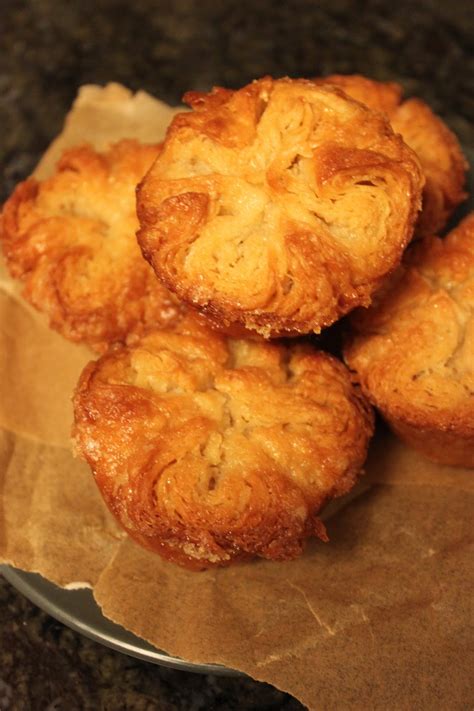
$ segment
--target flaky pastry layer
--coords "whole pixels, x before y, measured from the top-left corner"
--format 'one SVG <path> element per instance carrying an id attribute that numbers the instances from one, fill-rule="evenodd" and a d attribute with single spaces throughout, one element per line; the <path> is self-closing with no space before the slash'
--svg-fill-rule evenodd
<path id="1" fill-rule="evenodd" d="M 423 180 L 417 157 L 392 130 L 386 118 L 351 99 L 337 88 L 319 86 L 312 81 L 264 78 L 236 91 L 218 88 L 208 94 L 192 92 L 184 97 L 194 110 L 175 116 L 158 158 L 140 186 L 137 205 L 141 228 L 138 237 L 144 254 L 167 287 L 225 327 L 238 323 L 265 336 L 318 332 L 358 305 L 370 303 L 371 295 L 386 274 L 396 266 L 412 234 L 420 203 Z"/>
<path id="2" fill-rule="evenodd" d="M 20 184 L 4 206 L 0 224 L 0 238 L 11 275 L 24 281 L 24 297 L 48 316 L 51 326 L 73 341 L 85 342 L 98 351 L 102 351 L 108 343 L 124 339 L 129 333 L 139 333 L 148 325 L 163 325 L 175 317 L 178 308 L 176 299 L 159 282 L 142 256 L 136 240 L 137 223 L 134 188 L 157 156 L 158 146 L 141 145 L 132 140 L 123 140 L 102 154 L 85 145 L 65 151 L 59 163 L 55 174 L 41 183 L 32 178 Z"/>
<path id="3" fill-rule="evenodd" d="M 415 232 L 417 236 L 430 236 L 442 230 L 453 211 L 467 196 L 464 190 L 466 173 L 468 166 L 456 136 L 440 118 L 436 116 L 426 103 L 416 97 L 402 101 L 402 89 L 398 84 L 389 82 L 385 83 L 371 80 L 359 75 L 332 75 L 325 78 L 321 83 L 339 86 L 350 96 L 371 108 L 386 113 L 395 132 L 400 133 L 404 141 L 416 152 L 426 179 L 423 194 L 422 210 L 417 221 Z"/>
<path id="4" fill-rule="evenodd" d="M 327 501 L 350 490 L 362 468 L 373 427 L 372 414 L 361 393 L 352 386 L 347 368 L 333 357 L 305 346 L 227 339 L 187 316 L 178 327 L 152 332 L 133 347 L 118 347 L 84 369 L 74 397 L 76 451 L 89 462 L 97 483 L 112 513 L 137 542 L 167 558 L 193 569 L 226 564 L 250 554 L 276 560 L 293 559 L 302 552 L 304 540 L 311 535 L 326 539 L 324 527 L 316 515 Z"/>
<path id="5" fill-rule="evenodd" d="M 349 366 L 357 372 L 363 391 L 380 410 L 394 430 L 410 444 L 435 461 L 458 466 L 474 467 L 474 214 L 471 214 L 443 240 L 435 237 L 424 239 L 412 249 L 406 262 L 374 307 L 353 317 L 354 335 L 345 350 L 345 359 Z"/>

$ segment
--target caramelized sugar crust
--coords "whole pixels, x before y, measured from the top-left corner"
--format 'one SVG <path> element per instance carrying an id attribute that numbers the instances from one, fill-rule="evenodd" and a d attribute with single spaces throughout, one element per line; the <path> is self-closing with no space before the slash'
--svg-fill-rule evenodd
<path id="1" fill-rule="evenodd" d="M 392 130 L 386 118 L 346 96 L 339 88 L 320 86 L 311 81 L 263 78 L 237 91 L 218 88 L 207 94 L 192 92 L 184 97 L 194 110 L 175 116 L 157 160 L 139 187 L 137 204 L 141 228 L 138 237 L 142 250 L 161 280 L 185 302 L 192 304 L 226 328 L 236 323 L 267 336 L 318 332 L 358 305 L 370 303 L 372 291 L 397 264 L 411 236 L 419 207 L 423 179 L 416 156 Z"/>
<path id="2" fill-rule="evenodd" d="M 400 133 L 403 139 L 417 154 L 426 179 L 423 194 L 422 211 L 419 216 L 415 231 L 418 236 L 430 236 L 442 230 L 453 211 L 467 196 L 464 190 L 466 173 L 468 166 L 456 136 L 440 118 L 435 115 L 426 103 L 416 97 L 402 101 L 402 89 L 398 84 L 377 82 L 358 75 L 332 75 L 321 81 L 341 88 L 350 96 L 371 108 L 386 113 L 395 132 Z"/>
<path id="3" fill-rule="evenodd" d="M 293 559 L 301 553 L 305 539 L 313 535 L 325 539 L 325 528 L 316 515 L 325 502 L 350 490 L 362 468 L 373 427 L 372 412 L 359 391 L 352 386 L 347 368 L 333 357 L 305 346 L 227 339 L 188 316 L 176 327 L 150 333 L 133 347 L 117 347 L 84 370 L 74 396 L 76 451 L 87 460 L 108 506 L 130 535 L 143 546 L 192 569 L 225 564 L 252 555 L 278 560 Z"/>
<path id="4" fill-rule="evenodd" d="M 132 140 L 123 140 L 102 154 L 85 145 L 66 151 L 59 162 L 55 174 L 41 183 L 31 178 L 19 185 L 5 205 L 0 222 L 0 238 L 11 275 L 24 281 L 24 297 L 48 316 L 51 326 L 71 340 L 87 343 L 95 350 L 102 351 L 110 341 L 123 340 L 128 333 L 139 333 L 149 324 L 162 325 L 174 318 L 178 309 L 176 299 L 157 280 L 152 270 L 142 256 L 135 237 L 138 226 L 135 202 L 135 188 L 158 154 L 158 146 L 142 145 Z"/>
<path id="5" fill-rule="evenodd" d="M 414 246 L 403 267 L 377 303 L 366 312 L 359 312 L 353 317 L 354 335 L 345 352 L 346 363 L 357 372 L 363 391 L 380 410 L 396 432 L 410 444 L 435 461 L 460 466 L 474 467 L 474 214 L 471 214 L 443 240 L 436 237 L 427 238 Z"/>

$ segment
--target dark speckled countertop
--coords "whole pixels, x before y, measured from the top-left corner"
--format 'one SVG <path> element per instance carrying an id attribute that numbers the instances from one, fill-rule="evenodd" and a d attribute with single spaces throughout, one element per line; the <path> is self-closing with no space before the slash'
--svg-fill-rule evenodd
<path id="1" fill-rule="evenodd" d="M 470 0 L 396 0 L 296 0 L 278 3 L 267 0 L 133 0 L 82 0 L 3 0 L 0 4 L 0 163 L 3 174 L 0 190 L 0 199 L 5 199 L 16 183 L 29 173 L 59 128 L 80 84 L 119 81 L 133 89 L 142 88 L 174 104 L 187 89 L 208 89 L 214 84 L 236 87 L 264 74 L 299 76 L 358 72 L 382 80 L 396 80 L 404 86 L 408 94 L 422 97 L 449 123 L 466 147 L 473 148 L 474 77 L 474 14 Z M 291 711 L 302 708 L 300 704 L 270 687 L 249 680 L 194 675 L 157 667 L 120 655 L 86 639 L 40 612 L 0 577 L 0 708 L 22 711 L 73 709 L 187 710 L 276 709 Z M 449 700 L 440 700 L 440 708 L 449 708 Z"/>

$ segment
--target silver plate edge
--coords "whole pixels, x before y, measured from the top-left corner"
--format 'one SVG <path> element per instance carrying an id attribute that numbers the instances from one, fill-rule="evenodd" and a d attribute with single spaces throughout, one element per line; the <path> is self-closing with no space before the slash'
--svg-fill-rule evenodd
<path id="1" fill-rule="evenodd" d="M 119 625 L 106 618 L 95 601 L 91 589 L 67 590 L 59 587 L 37 574 L 24 572 L 7 565 L 0 565 L 0 574 L 18 591 L 34 604 L 59 622 L 90 639 L 114 650 L 150 663 L 193 673 L 240 677 L 246 674 L 217 664 L 192 663 L 159 650 Z M 104 622 L 105 630 L 99 630 L 79 616 L 72 614 L 60 604 L 63 595 L 72 605 L 75 599 L 83 605 L 85 600 L 94 615 Z M 59 597 L 59 605 L 55 598 Z"/>

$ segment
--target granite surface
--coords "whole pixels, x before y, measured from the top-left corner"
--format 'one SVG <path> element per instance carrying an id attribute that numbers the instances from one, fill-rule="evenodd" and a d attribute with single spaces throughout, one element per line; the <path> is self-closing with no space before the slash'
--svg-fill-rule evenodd
<path id="1" fill-rule="evenodd" d="M 303 708 L 298 702 L 270 686 L 257 683 L 250 679 L 203 675 L 174 670 L 143 662 L 104 647 L 67 628 L 41 611 L 13 589 L 0 574 L 0 709 L 11 711 L 161 711 L 251 711 L 263 711 L 273 709 L 281 711 L 298 711 Z"/>
<path id="2" fill-rule="evenodd" d="M 472 124 L 474 117 L 474 54 L 474 15 L 471 2 L 432 0 L 386 2 L 382 0 L 294 0 L 279 4 L 270 1 L 158 0 L 112 1 L 4 0 L 0 4 L 0 163 L 3 175 L 0 187 L 0 199 L 5 199 L 16 183 L 29 173 L 59 128 L 80 84 L 119 81 L 133 89 L 142 88 L 174 104 L 187 89 L 206 89 L 215 84 L 235 87 L 263 74 L 299 76 L 358 72 L 382 80 L 398 80 L 410 95 L 421 96 L 450 124 L 466 147 L 474 147 Z M 137 710 L 268 709 L 295 711 L 302 705 L 271 688 L 249 680 L 194 675 L 157 667 L 111 651 L 62 626 L 29 603 L 0 577 L 0 709 L 36 710 L 83 709 Z M 449 702 L 442 699 L 440 708 L 449 708 Z M 321 698 L 321 709 L 328 708 Z"/>

